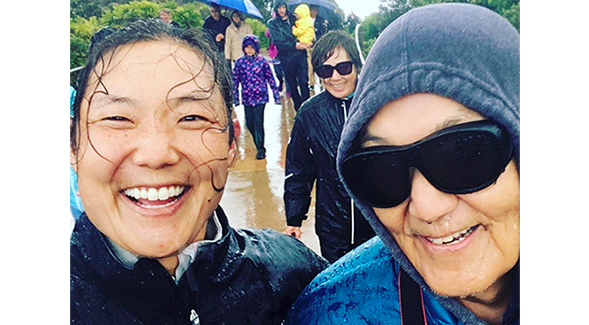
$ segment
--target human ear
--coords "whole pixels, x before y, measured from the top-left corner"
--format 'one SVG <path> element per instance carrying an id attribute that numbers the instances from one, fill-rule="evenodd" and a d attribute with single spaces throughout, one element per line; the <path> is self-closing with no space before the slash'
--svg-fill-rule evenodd
<path id="1" fill-rule="evenodd" d="M 236 119 L 233 120 L 234 132 L 234 136 L 229 148 L 228 157 L 228 166 L 233 167 L 236 161 L 237 155 L 237 140 L 239 137 L 241 133 L 241 127 L 239 121 Z"/>

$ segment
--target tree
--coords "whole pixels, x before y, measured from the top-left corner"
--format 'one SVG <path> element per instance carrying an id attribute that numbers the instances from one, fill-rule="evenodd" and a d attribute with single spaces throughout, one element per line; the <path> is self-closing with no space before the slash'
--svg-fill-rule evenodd
<path id="1" fill-rule="evenodd" d="M 411 9 L 435 3 L 469 3 L 479 5 L 490 9 L 498 13 L 508 20 L 519 32 L 519 22 L 520 0 L 380 0 L 379 13 L 374 13 L 367 17 L 361 25 L 363 37 L 362 48 L 363 53 L 367 54 L 371 48 L 379 34 L 393 21 Z"/>
<path id="2" fill-rule="evenodd" d="M 494 11 L 498 13 L 505 18 L 519 31 L 520 28 L 519 23 L 520 0 L 408 0 L 410 7 L 414 8 L 430 4 L 437 3 L 447 2 L 464 3 L 469 3 L 479 5 L 485 7 Z"/>

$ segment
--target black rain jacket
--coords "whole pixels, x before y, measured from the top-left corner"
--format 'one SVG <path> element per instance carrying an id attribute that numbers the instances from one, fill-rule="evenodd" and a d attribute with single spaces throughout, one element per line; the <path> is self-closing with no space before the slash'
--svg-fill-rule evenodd
<path id="1" fill-rule="evenodd" d="M 225 36 L 227 27 L 232 23 L 227 17 L 220 15 L 219 20 L 215 20 L 212 16 L 208 16 L 205 20 L 202 27 L 206 34 L 210 36 L 212 41 L 216 45 L 219 52 L 224 53 L 225 43 L 225 37 L 219 42 L 216 41 L 216 35 L 220 33 Z"/>
<path id="2" fill-rule="evenodd" d="M 356 207 L 352 208 L 353 203 L 346 191 L 338 175 L 336 168 L 336 158 L 338 145 L 351 100 L 334 98 L 328 91 L 324 91 L 303 103 L 297 114 L 287 149 L 284 192 L 287 226 L 301 226 L 302 221 L 306 219 L 311 200 L 311 191 L 316 180 L 315 230 L 319 238 L 323 257 L 333 262 L 346 253 L 374 236 L 374 232 Z"/>
<path id="3" fill-rule="evenodd" d="M 280 324 L 301 291 L 328 264 L 299 241 L 272 230 L 236 230 L 231 228 L 225 215 L 219 206 L 216 212 L 223 229 L 223 235 L 220 240 L 204 244 L 199 247 L 194 261 L 185 272 L 177 285 L 162 265 L 154 259 L 140 258 L 132 270 L 128 269 L 111 253 L 105 238 L 84 214 L 77 220 L 71 239 L 70 254 L 71 273 L 70 278 L 71 324 L 146 324 L 161 325 L 198 324 L 197 318 L 201 325 L 214 324 Z"/>
<path id="4" fill-rule="evenodd" d="M 269 20 L 267 24 L 270 37 L 278 51 L 277 57 L 281 62 L 281 64 L 289 65 L 299 61 L 308 59 L 306 50 L 297 50 L 296 47 L 297 39 L 292 32 L 292 26 L 294 26 L 296 19 L 294 15 L 287 10 L 288 19 L 284 20 L 276 13 L 276 17 Z M 279 4 L 278 1 L 275 7 Z"/>

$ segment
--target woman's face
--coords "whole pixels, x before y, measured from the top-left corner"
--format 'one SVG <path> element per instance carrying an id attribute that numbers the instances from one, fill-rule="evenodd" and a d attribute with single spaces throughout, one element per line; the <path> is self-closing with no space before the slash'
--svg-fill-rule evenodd
<path id="1" fill-rule="evenodd" d="M 340 75 L 338 71 L 334 69 L 331 77 L 323 79 L 322 78 L 325 89 L 332 95 L 337 98 L 344 98 L 352 94 L 355 90 L 357 78 L 357 72 L 355 66 L 354 66 L 351 73 L 347 75 Z M 334 67 L 340 62 L 351 61 L 346 51 L 343 48 L 339 47 L 334 50 L 334 53 L 322 64 L 326 65 L 330 65 Z"/>
<path id="2" fill-rule="evenodd" d="M 410 197 L 398 206 L 384 209 L 374 208 L 375 213 L 392 235 L 410 261 L 433 290 L 444 296 L 468 296 L 485 291 L 515 265 L 519 257 L 519 175 L 513 160 L 493 185 L 474 193 L 458 195 L 441 192 L 429 183 L 419 171 L 414 168 Z M 449 126 L 484 119 L 481 115 L 450 99 L 432 94 L 413 94 L 388 103 L 376 114 L 367 126 L 367 136 L 363 146 L 392 145 L 407 145 L 422 139 L 439 130 Z M 471 229 L 475 229 L 463 241 L 437 244 L 432 242 Z"/>
<path id="3" fill-rule="evenodd" d="M 203 64 L 203 60 L 189 47 L 166 41 L 151 41 L 122 46 L 113 53 L 106 53 L 104 62 L 112 61 L 107 65 L 97 64 L 95 72 L 102 75 L 100 82 L 92 74 L 85 95 L 86 99 L 80 108 L 80 149 L 78 157 L 72 158 L 78 173 L 79 190 L 87 215 L 99 230 L 120 246 L 137 255 L 158 258 L 172 256 L 190 244 L 203 238 L 207 222 L 221 198 L 229 167 L 234 159 L 234 148 L 229 146 L 226 109 L 218 88 L 214 83 L 212 67 Z"/>
<path id="4" fill-rule="evenodd" d="M 232 19 L 235 23 L 239 23 L 241 20 L 240 16 L 236 13 L 232 14 Z"/>

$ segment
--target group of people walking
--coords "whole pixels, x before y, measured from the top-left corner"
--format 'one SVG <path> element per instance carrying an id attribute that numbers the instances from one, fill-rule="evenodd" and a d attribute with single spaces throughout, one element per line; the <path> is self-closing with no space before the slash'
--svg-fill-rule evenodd
<path id="1" fill-rule="evenodd" d="M 71 165 L 77 174 L 83 209 L 73 229 L 71 241 L 71 323 L 92 324 L 431 324 L 519 324 L 519 34 L 505 19 L 487 9 L 467 4 L 437 4 L 411 10 L 393 22 L 378 38 L 363 67 L 353 39 L 345 32 L 331 31 L 308 43 L 308 22 L 304 8 L 298 18 L 279 0 L 274 4 L 275 15 L 267 25 L 297 111 L 287 150 L 284 199 L 287 226 L 284 232 L 232 228 L 220 203 L 230 169 L 237 157 L 236 127 L 232 120 L 233 105 L 244 104 L 247 125 L 256 143 L 258 160 L 265 157 L 263 125 L 256 124 L 269 98 L 268 85 L 277 103 L 281 99 L 269 62 L 259 55 L 259 40 L 252 34 L 239 35 L 246 26 L 239 13 L 224 21 L 214 5 L 205 23 L 210 42 L 197 31 L 179 29 L 157 21 L 137 21 L 124 28 L 111 30 L 91 45 L 73 105 L 71 131 Z M 316 186 L 316 231 L 320 241 L 322 258 L 299 241 L 301 224 L 308 216 L 312 187 Z M 325 90 L 309 99 L 307 55 Z M 241 55 L 235 57 L 233 39 L 241 39 Z"/>

